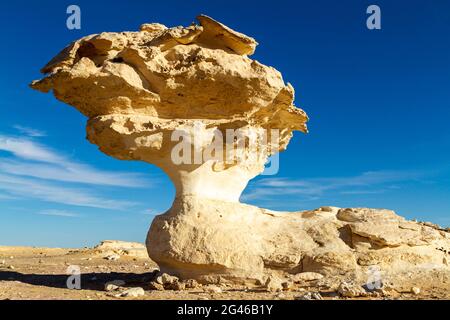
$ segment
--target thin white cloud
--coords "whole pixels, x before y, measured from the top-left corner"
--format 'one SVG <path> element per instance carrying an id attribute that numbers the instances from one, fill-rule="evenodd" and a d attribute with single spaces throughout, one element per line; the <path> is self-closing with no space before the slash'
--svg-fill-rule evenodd
<path id="1" fill-rule="evenodd" d="M 42 181 L 8 175 L 0 174 L 0 190 L 6 191 L 9 194 L 16 195 L 25 198 L 30 198 L 45 201 L 69 205 L 78 206 L 98 208 L 123 210 L 135 205 L 137 203 L 132 202 L 108 199 L 103 197 L 97 196 L 90 190 L 82 189 L 70 188 L 59 185 L 52 185 Z"/>
<path id="2" fill-rule="evenodd" d="M 52 216 L 61 217 L 71 217 L 69 218 L 76 217 L 80 217 L 80 215 L 75 213 L 63 210 L 56 210 L 50 209 L 52 210 L 45 210 L 37 213 L 37 214 L 42 215 Z"/>
<path id="3" fill-rule="evenodd" d="M 119 172 L 111 172 L 99 170 L 88 165 L 76 162 L 63 155 L 59 154 L 51 149 L 45 146 L 28 139 L 5 136 L 0 135 L 0 151 L 2 150 L 11 153 L 17 158 L 24 160 L 0 158 L 0 172 L 7 174 L 32 177 L 41 179 L 100 185 L 127 187 L 139 187 L 148 186 L 150 183 L 141 178 L 138 174 Z"/>
<path id="4" fill-rule="evenodd" d="M 56 164 L 64 161 L 64 158 L 49 150 L 48 148 L 28 139 L 11 137 L 9 136 L 0 135 L 0 151 L 4 151 L 12 153 L 15 156 L 23 159 Z"/>
<path id="5" fill-rule="evenodd" d="M 0 194 L 0 200 L 15 200 L 19 198 L 16 197 L 11 195 L 5 194 Z"/>
<path id="6" fill-rule="evenodd" d="M 426 175 L 426 172 L 412 171 L 389 171 L 369 171 L 357 176 L 345 177 L 317 178 L 312 178 L 300 180 L 295 180 L 284 178 L 267 178 L 257 181 L 250 186 L 249 191 L 243 195 L 242 200 L 246 201 L 253 200 L 266 200 L 274 196 L 278 197 L 281 195 L 303 196 L 306 200 L 317 200 L 327 192 L 337 192 L 341 194 L 369 194 L 385 192 L 384 185 L 388 184 L 405 182 L 410 181 L 416 181 Z M 378 188 L 373 191 L 374 187 Z M 385 189 L 389 189 L 388 185 Z"/>
<path id="7" fill-rule="evenodd" d="M 36 163 L 13 160 L 3 160 L 0 164 L 0 171 L 12 175 L 33 177 L 42 179 L 78 183 L 97 185 L 129 187 L 140 187 L 149 186 L 149 182 L 145 181 L 137 174 L 118 172 L 108 172 L 99 170 L 84 164 L 67 162 L 59 164 L 50 164 Z"/>
<path id="8" fill-rule="evenodd" d="M 19 125 L 14 125 L 13 127 L 21 133 L 27 136 L 32 137 L 43 137 L 47 136 L 46 132 L 44 132 L 44 131 L 32 128 Z"/>

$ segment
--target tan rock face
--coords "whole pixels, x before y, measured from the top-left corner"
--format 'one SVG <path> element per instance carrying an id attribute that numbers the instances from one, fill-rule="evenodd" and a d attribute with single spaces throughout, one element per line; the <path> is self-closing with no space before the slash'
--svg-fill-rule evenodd
<path id="1" fill-rule="evenodd" d="M 43 68 L 44 78 L 31 84 L 32 88 L 45 92 L 52 91 L 56 98 L 73 106 L 88 117 L 87 136 L 103 152 L 118 159 L 143 161 L 157 165 L 172 179 L 177 191 L 175 202 L 169 211 L 155 218 L 148 235 L 147 247 L 150 257 L 160 265 L 161 269 L 184 278 L 194 278 L 208 283 L 222 278 L 266 281 L 268 276 L 279 277 L 287 274 L 304 273 L 305 281 L 320 280 L 320 276 L 353 272 L 363 274 L 374 264 L 388 273 L 414 269 L 448 272 L 449 233 L 435 227 L 407 221 L 389 210 L 322 208 L 314 211 L 287 213 L 270 211 L 239 203 L 239 198 L 249 180 L 261 173 L 269 156 L 286 149 L 294 131 L 307 132 L 308 117 L 304 111 L 294 106 L 294 88 L 284 82 L 279 71 L 249 58 L 254 52 L 257 44 L 254 39 L 237 32 L 206 16 L 199 16 L 199 25 L 169 28 L 157 23 L 143 24 L 139 32 L 105 33 L 85 37 L 71 44 Z M 188 142 L 189 149 L 180 148 L 180 141 Z"/>

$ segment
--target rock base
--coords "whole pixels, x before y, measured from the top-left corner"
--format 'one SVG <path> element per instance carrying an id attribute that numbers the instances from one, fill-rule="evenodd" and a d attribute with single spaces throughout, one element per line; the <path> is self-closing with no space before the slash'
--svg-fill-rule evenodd
<path id="1" fill-rule="evenodd" d="M 274 275 L 285 277 L 304 272 L 313 272 L 328 276 L 350 274 L 367 274 L 374 271 L 386 274 L 403 273 L 409 270 L 426 272 L 432 270 L 446 273 L 450 272 L 449 264 L 450 236 L 449 232 L 436 226 L 406 220 L 389 210 L 359 208 L 355 209 L 342 209 L 334 207 L 323 207 L 316 210 L 297 212 L 276 212 L 244 204 L 189 197 L 177 198 L 172 208 L 164 214 L 156 217 L 152 224 L 147 239 L 148 255 L 160 266 L 160 270 L 186 279 L 195 279 L 206 284 L 223 280 L 238 282 L 261 282 Z"/>

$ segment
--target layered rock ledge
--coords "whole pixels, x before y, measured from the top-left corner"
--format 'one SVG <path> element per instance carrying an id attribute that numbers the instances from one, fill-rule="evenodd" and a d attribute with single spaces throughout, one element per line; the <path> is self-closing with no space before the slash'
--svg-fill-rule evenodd
<path id="1" fill-rule="evenodd" d="M 148 253 L 161 269 L 181 277 L 213 282 L 223 279 L 235 281 L 264 281 L 274 275 L 282 276 L 306 272 L 316 272 L 324 275 L 339 274 L 363 274 L 375 265 L 386 273 L 421 271 L 448 279 L 450 242 L 449 232 L 438 227 L 405 220 L 390 210 L 322 208 L 317 210 L 288 213 L 271 211 L 239 203 L 239 199 L 249 180 L 261 173 L 268 158 L 286 149 L 294 131 L 307 132 L 308 117 L 304 111 L 294 106 L 294 88 L 276 70 L 248 57 L 254 53 L 257 43 L 254 39 L 237 32 L 206 16 L 198 16 L 199 25 L 169 28 L 157 23 L 143 24 L 139 32 L 103 33 L 82 38 L 68 46 L 42 69 L 46 77 L 31 84 L 32 88 L 44 92 L 52 92 L 57 99 L 73 106 L 88 118 L 86 137 L 103 152 L 118 159 L 144 161 L 158 166 L 170 177 L 176 188 L 176 196 L 172 209 L 154 219 L 147 240 Z M 194 148 L 177 150 L 182 139 L 192 143 Z M 229 139 L 217 139 L 228 136 L 230 129 L 236 134 Z"/>

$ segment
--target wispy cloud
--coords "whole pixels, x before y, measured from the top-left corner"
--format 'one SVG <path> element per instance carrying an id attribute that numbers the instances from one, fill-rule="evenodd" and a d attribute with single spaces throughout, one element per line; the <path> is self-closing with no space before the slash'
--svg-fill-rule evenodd
<path id="1" fill-rule="evenodd" d="M 129 187 L 140 187 L 149 186 L 150 182 L 145 181 L 137 174 L 118 172 L 117 173 L 98 170 L 87 165 L 71 162 L 65 162 L 57 164 L 48 164 L 36 163 L 13 160 L 3 160 L 0 164 L 0 172 L 6 173 L 19 176 L 25 176 L 49 180 L 98 185 Z"/>
<path id="2" fill-rule="evenodd" d="M 43 130 L 34 129 L 32 128 L 19 125 L 14 125 L 13 128 L 17 130 L 21 133 L 27 136 L 32 137 L 43 137 L 47 136 L 46 132 L 42 131 Z"/>
<path id="3" fill-rule="evenodd" d="M 0 194 L 0 200 L 14 200 L 18 198 L 11 195 L 5 194 Z"/>
<path id="4" fill-rule="evenodd" d="M 10 152 L 15 156 L 23 159 L 36 161 L 50 163 L 59 163 L 64 161 L 64 158 L 51 151 L 47 148 L 33 141 L 26 138 L 19 138 L 1 135 L 0 136 L 0 150 Z"/>
<path id="5" fill-rule="evenodd" d="M 104 185 L 126 187 L 139 187 L 148 186 L 150 183 L 146 181 L 136 174 L 117 172 L 110 172 L 99 170 L 88 165 L 76 162 L 63 155 L 59 154 L 51 149 L 45 146 L 28 139 L 4 136 L 0 135 L 0 150 L 6 151 L 11 153 L 17 158 L 28 160 L 26 161 L 15 159 L 1 159 L 0 168 L 0 172 L 14 175 L 34 177 L 42 179 L 51 180 L 82 183 L 98 185 Z"/>
<path id="6" fill-rule="evenodd" d="M 61 217 L 70 217 L 68 218 L 80 217 L 80 215 L 75 213 L 63 210 L 56 210 L 50 209 L 52 210 L 45 210 L 37 213 L 37 214 L 42 215 L 52 216 Z"/>
<path id="7" fill-rule="evenodd" d="M 41 181 L 0 174 L 0 189 L 5 191 L 13 195 L 45 201 L 70 205 L 109 209 L 115 209 L 122 210 L 137 204 L 133 202 L 114 200 L 98 196 L 91 190 L 66 187 L 58 185 L 49 184 Z"/>
<path id="8" fill-rule="evenodd" d="M 0 190 L 5 192 L 3 199 L 14 197 L 34 199 L 74 206 L 81 206 L 99 208 L 124 210 L 137 203 L 112 199 L 99 195 L 100 188 L 93 190 L 88 185 L 120 187 L 147 187 L 152 184 L 136 173 L 102 171 L 86 164 L 75 161 L 69 157 L 43 144 L 39 143 L 28 137 L 19 137 L 0 134 Z M 70 184 L 87 185 L 82 187 Z"/>
<path id="9" fill-rule="evenodd" d="M 341 194 L 355 195 L 358 194 L 370 194 L 383 193 L 389 189 L 389 184 L 416 181 L 423 177 L 428 173 L 419 171 L 369 171 L 356 176 L 345 177 L 313 178 L 296 180 L 285 178 L 268 178 L 262 179 L 250 185 L 249 190 L 243 195 L 242 200 L 246 201 L 255 200 L 269 199 L 274 196 L 289 195 L 302 196 L 304 200 L 319 200 L 326 192 L 335 192 Z"/>

